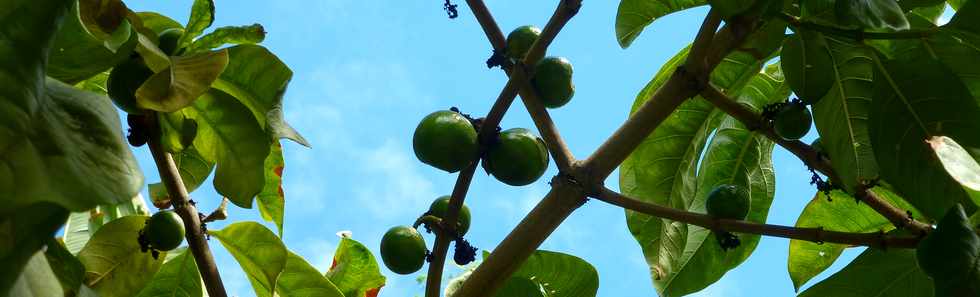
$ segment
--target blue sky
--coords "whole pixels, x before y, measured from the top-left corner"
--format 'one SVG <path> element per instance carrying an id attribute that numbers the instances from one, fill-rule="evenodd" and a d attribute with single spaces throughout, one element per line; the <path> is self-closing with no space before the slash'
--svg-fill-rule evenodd
<path id="1" fill-rule="evenodd" d="M 284 237 L 286 245 L 323 271 L 327 269 L 339 238 L 334 233 L 347 229 L 377 254 L 380 237 L 391 226 L 411 224 L 435 197 L 450 193 L 456 177 L 419 163 L 412 152 L 411 136 L 419 120 L 430 112 L 456 106 L 466 113 L 485 115 L 506 80 L 498 69 L 488 70 L 484 63 L 492 48 L 462 0 L 458 0 L 460 17 L 450 21 L 443 12 L 441 0 L 414 1 L 294 0 L 216 0 L 216 26 L 262 23 L 269 35 L 264 43 L 296 72 L 285 98 L 286 117 L 313 145 L 312 150 L 284 141 L 286 213 Z M 576 95 L 570 104 L 551 113 L 576 158 L 585 158 L 624 121 L 638 91 L 653 77 L 663 63 L 692 39 L 707 9 L 693 9 L 660 19 L 625 51 L 615 41 L 614 24 L 618 1 L 587 1 L 577 16 L 563 29 L 548 53 L 567 57 L 575 66 Z M 622 209 L 592 200 L 573 214 L 540 248 L 580 256 L 595 266 L 600 275 L 599 296 L 657 296 L 638 245 L 628 233 Z M 474 214 L 468 239 L 478 248 L 491 250 L 548 191 L 547 179 L 556 173 L 553 165 L 541 180 L 525 187 L 510 187 L 478 172 L 466 201 Z M 788 240 L 764 237 L 753 256 L 718 282 L 693 296 L 793 296 L 793 287 L 786 271 Z M 803 163 L 779 147 L 774 154 L 777 178 L 776 198 L 769 215 L 769 223 L 792 225 L 814 191 Z M 487 1 L 504 32 L 528 23 L 543 27 L 558 1 Z M 214 239 L 211 243 L 229 294 L 236 296 L 253 296 L 249 283 L 234 259 Z M 136 11 L 153 10 L 186 22 L 192 0 L 174 1 L 126 1 Z M 414 276 L 400 276 L 383 269 L 388 281 L 380 296 L 422 296 L 423 287 Z M 502 122 L 502 128 L 534 126 L 518 100 Z M 220 199 L 208 184 L 192 194 L 203 210 L 214 209 Z M 145 146 L 136 152 L 149 183 L 159 180 Z M 255 209 L 232 209 L 230 219 L 262 221 Z M 618 182 L 615 173 L 606 183 L 616 189 Z M 851 259 L 861 251 L 851 249 L 842 259 Z M 458 274 L 460 268 L 449 266 L 447 274 Z M 209 227 L 219 228 L 227 223 L 218 222 Z M 844 260 L 828 271 L 836 271 Z"/>

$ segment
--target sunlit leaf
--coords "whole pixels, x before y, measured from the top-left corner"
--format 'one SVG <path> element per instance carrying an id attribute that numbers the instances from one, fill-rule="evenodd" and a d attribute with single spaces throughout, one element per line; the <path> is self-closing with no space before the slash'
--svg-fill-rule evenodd
<path id="1" fill-rule="evenodd" d="M 314 267 L 301 257 L 295 253 L 289 252 L 285 267 L 277 281 L 276 291 L 278 295 L 283 297 L 304 296 L 346 297 L 331 281 Z"/>
<path id="2" fill-rule="evenodd" d="M 185 27 L 185 32 L 179 40 L 177 48 L 185 48 L 191 43 L 193 39 L 201 35 L 205 29 L 211 26 L 214 20 L 215 8 L 213 0 L 195 0 L 191 11 L 189 19 Z"/>
<path id="3" fill-rule="evenodd" d="M 263 41 L 266 33 L 262 25 L 257 24 L 246 26 L 230 26 L 217 28 L 214 31 L 203 36 L 189 45 L 186 51 L 188 53 L 193 53 L 217 48 L 226 44 L 232 44 L 236 45 L 245 44 L 256 44 Z"/>
<path id="4" fill-rule="evenodd" d="M 22 272 L 13 284 L 9 291 L 7 290 L 8 286 L 0 286 L 0 296 L 33 297 L 41 297 L 60 296 L 64 295 L 63 288 L 52 271 L 51 266 L 42 252 L 38 252 L 28 256 L 29 258 Z"/>
<path id="5" fill-rule="evenodd" d="M 138 297 L 155 297 L 159 296 L 178 297 L 198 297 L 203 295 L 202 281 L 192 253 L 188 250 L 184 250 L 171 259 L 164 263 L 160 269 L 154 276 L 152 280 L 140 291 Z"/>
<path id="6" fill-rule="evenodd" d="M 619 6 L 616 18 L 616 32 L 617 40 L 622 48 L 627 48 L 632 43 L 647 26 L 657 19 L 668 14 L 678 11 L 707 4 L 707 0 L 621 0 Z"/>
<path id="7" fill-rule="evenodd" d="M 189 105 L 197 98 L 210 89 L 211 85 L 224 70 L 228 63 L 228 51 L 220 50 L 221 51 L 206 52 L 176 57 L 171 57 L 170 67 L 151 76 L 136 92 L 137 103 L 141 107 L 146 109 L 164 112 L 174 112 Z"/>
<path id="8" fill-rule="evenodd" d="M 157 271 L 163 263 L 165 252 L 155 259 L 149 251 L 143 253 L 137 239 L 149 216 L 126 216 L 110 222 L 102 226 L 79 253 L 78 258 L 86 268 L 84 284 L 92 288 L 102 297 L 123 296 L 133 296 L 149 283 Z"/>
<path id="9" fill-rule="evenodd" d="M 265 185 L 263 189 L 257 197 L 258 205 L 259 210 L 263 219 L 275 223 L 278 229 L 278 235 L 283 236 L 283 227 L 285 200 L 282 184 L 282 176 L 284 168 L 284 162 L 282 148 L 280 144 L 276 141 L 271 146 L 269 155 L 265 161 L 265 168 L 264 172 L 265 178 Z"/>
<path id="10" fill-rule="evenodd" d="M 867 249 L 852 262 L 840 271 L 801 293 L 798 297 L 822 297 L 826 296 L 845 297 L 864 297 L 868 296 L 891 297 L 933 297 L 933 287 L 929 279 L 921 270 L 916 263 L 915 251 L 907 249 Z"/>
<path id="11" fill-rule="evenodd" d="M 369 249 L 360 243 L 350 238 L 344 237 L 339 244 L 333 258 L 333 262 L 326 276 L 332 282 L 343 292 L 345 297 L 366 297 L 370 291 L 377 294 L 378 290 L 385 285 L 386 279 L 380 272 L 380 269 L 377 261 Z"/>
<path id="12" fill-rule="evenodd" d="M 284 245 L 274 233 L 257 222 L 237 222 L 229 225 L 223 229 L 209 232 L 213 237 L 218 239 L 225 248 L 238 262 L 248 277 L 257 296 L 271 296 L 275 291 L 276 280 L 286 266 L 288 252 Z"/>

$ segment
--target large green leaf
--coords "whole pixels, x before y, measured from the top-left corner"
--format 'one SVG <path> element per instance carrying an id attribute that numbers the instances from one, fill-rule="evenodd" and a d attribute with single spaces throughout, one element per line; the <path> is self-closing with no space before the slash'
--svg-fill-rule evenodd
<path id="1" fill-rule="evenodd" d="M 203 296 L 203 292 L 202 282 L 195 259 L 189 250 L 185 250 L 166 262 L 154 276 L 152 280 L 140 291 L 138 297 L 155 297 L 159 296 L 180 297 L 196 297 Z"/>
<path id="2" fill-rule="evenodd" d="M 127 40 L 114 52 L 105 47 L 103 41 L 90 34 L 80 20 L 77 4 L 65 17 L 61 27 L 56 34 L 49 56 L 49 63 L 47 67 L 47 75 L 69 84 L 74 84 L 103 72 L 129 58 L 136 45 L 137 38 L 135 34 L 131 34 Z"/>
<path id="3" fill-rule="evenodd" d="M 343 237 L 335 252 L 332 265 L 326 275 L 332 283 L 333 283 L 343 292 L 345 297 L 363 297 L 367 296 L 369 292 L 375 292 L 375 297 L 378 290 L 385 285 L 386 279 L 380 272 L 378 263 L 369 249 L 360 243 L 347 237 Z"/>
<path id="4" fill-rule="evenodd" d="M 583 259 L 568 254 L 539 250 L 532 254 L 510 278 L 507 282 L 520 282 L 526 280 L 538 285 L 546 292 L 548 297 L 595 297 L 599 283 L 598 274 L 594 267 Z"/>
<path id="5" fill-rule="evenodd" d="M 289 252 L 285 267 L 277 281 L 276 291 L 278 295 L 283 297 L 306 296 L 341 297 L 346 297 L 330 280 L 300 256 L 294 253 Z"/>
<path id="6" fill-rule="evenodd" d="M 27 297 L 40 297 L 61 296 L 64 294 L 63 289 L 56 276 L 52 271 L 51 266 L 42 252 L 30 254 L 23 271 L 16 280 L 11 288 L 7 290 L 8 286 L 0 287 L 0 296 Z"/>
<path id="7" fill-rule="evenodd" d="M 158 33 L 168 29 L 174 28 L 178 28 L 183 29 L 182 25 L 176 21 L 168 17 L 155 12 L 139 12 L 135 14 L 140 18 L 143 27 L 147 28 L 156 33 Z"/>
<path id="8" fill-rule="evenodd" d="M 833 161 L 832 165 L 842 180 L 842 187 L 850 193 L 863 181 L 878 177 L 878 166 L 875 161 L 867 126 L 867 120 L 872 97 L 873 85 L 873 62 L 870 49 L 853 41 L 830 36 L 825 36 L 833 61 L 833 76 L 834 84 L 830 91 L 817 104 L 813 105 L 813 116 L 825 153 Z"/>
<path id="9" fill-rule="evenodd" d="M 765 222 L 775 190 L 775 179 L 770 156 L 775 145 L 765 135 L 748 129 L 740 122 L 729 116 L 724 116 L 718 129 L 708 146 L 698 171 L 696 197 L 686 208 L 691 211 L 704 213 L 706 195 L 718 185 L 726 184 L 737 185 L 747 190 L 751 201 L 748 221 Z M 683 238 L 684 248 L 671 254 L 677 263 L 665 273 L 666 277 L 654 281 L 663 296 L 681 296 L 701 290 L 722 277 L 725 273 L 745 260 L 753 251 L 759 240 L 759 235 L 739 234 L 741 246 L 725 252 L 711 234 L 711 230 L 696 226 L 689 226 L 687 236 Z M 779 73 L 761 73 L 752 79 L 739 94 L 737 101 L 758 111 L 768 104 L 785 101 L 789 94 L 789 88 Z"/>
<path id="10" fill-rule="evenodd" d="M 260 23 L 246 26 L 232 26 L 220 27 L 196 40 L 186 49 L 186 53 L 193 53 L 211 49 L 217 48 L 226 44 L 256 44 L 263 41 L 266 33 Z"/>
<path id="11" fill-rule="evenodd" d="M 980 25 L 977 21 L 980 16 L 980 1 L 966 1 L 959 8 L 954 16 L 949 22 L 948 27 L 968 31 L 976 34 L 980 34 Z"/>
<path id="12" fill-rule="evenodd" d="M 0 264 L 0 293 L 7 292 L 31 257 L 53 237 L 68 216 L 68 212 L 61 207 L 52 203 L 43 202 L 16 209 L 12 212 L 5 211 L 0 214 Z"/>
<path id="13" fill-rule="evenodd" d="M 193 145 L 205 160 L 217 164 L 214 182 L 215 190 L 240 207 L 251 208 L 253 199 L 262 190 L 264 183 L 264 162 L 269 153 L 270 139 L 263 131 L 247 108 L 227 94 L 213 90 L 200 97 L 189 106 L 173 114 L 167 118 L 179 118 L 195 120 L 198 125 L 197 134 L 193 141 Z"/>
<path id="14" fill-rule="evenodd" d="M 916 251 L 919 265 L 924 273 L 930 276 L 934 282 L 936 296 L 980 296 L 980 238 L 969 221 L 961 205 L 957 204 L 943 217 L 934 231 L 921 241 Z"/>
<path id="15" fill-rule="evenodd" d="M 947 3 L 955 10 L 959 10 L 961 6 L 965 3 L 971 1 L 969 0 L 947 0 Z"/>
<path id="16" fill-rule="evenodd" d="M 627 48 L 632 43 L 647 26 L 657 19 L 668 14 L 678 11 L 707 4 L 707 0 L 621 0 L 618 8 L 615 27 L 617 40 L 622 48 Z"/>
<path id="17" fill-rule="evenodd" d="M 211 85 L 218 77 L 228 64 L 228 51 L 220 50 L 197 53 L 175 57 L 170 57 L 170 66 L 162 71 L 156 73 L 146 80 L 136 92 L 137 105 L 145 109 L 166 112 L 174 112 L 189 105 L 200 96 L 209 90 Z"/>
<path id="18" fill-rule="evenodd" d="M 241 45 L 228 48 L 230 63 L 220 77 L 212 86 L 236 98 L 251 110 L 260 124 L 272 138 L 286 138 L 308 147 L 308 142 L 286 122 L 282 111 L 283 97 L 293 73 L 281 60 L 266 48 L 256 45 Z"/>
<path id="19" fill-rule="evenodd" d="M 263 219 L 275 223 L 277 227 L 279 236 L 283 236 L 283 227 L 285 199 L 282 184 L 282 176 L 284 168 L 284 162 L 282 148 L 278 141 L 275 141 L 270 148 L 270 152 L 265 161 L 265 185 L 263 189 L 257 197 L 258 204 L 258 208 Z"/>
<path id="20" fill-rule="evenodd" d="M 847 1 L 836 1 L 836 5 L 835 9 L 838 20 L 842 23 L 852 25 L 871 30 L 878 30 L 889 31 L 904 30 L 909 28 L 909 24 L 901 8 L 896 0 L 849 0 Z"/>
<path id="21" fill-rule="evenodd" d="M 208 177 L 214 168 L 214 163 L 206 160 L 200 155 L 194 147 L 189 147 L 177 153 L 172 153 L 175 164 L 178 168 L 181 179 L 188 193 L 192 192 L 198 188 Z M 170 198 L 166 188 L 162 183 L 154 183 L 148 185 L 148 190 L 151 200 L 155 205 L 168 202 Z"/>
<path id="22" fill-rule="evenodd" d="M 133 296 L 149 283 L 157 271 L 163 263 L 165 253 L 155 258 L 148 252 L 143 252 L 137 240 L 139 231 L 143 228 L 149 216 L 126 216 L 110 222 L 101 227 L 78 254 L 78 258 L 86 268 L 85 279 L 85 284 L 95 290 L 101 297 L 124 296 Z"/>
<path id="23" fill-rule="evenodd" d="M 193 39 L 201 35 L 205 29 L 211 26 L 214 20 L 215 6 L 213 0 L 195 0 L 191 11 L 189 19 L 185 28 L 185 32 L 178 41 L 178 48 L 183 48 L 189 45 Z"/>
<path id="24" fill-rule="evenodd" d="M 63 244 L 56 239 L 50 238 L 47 243 L 44 252 L 45 257 L 50 264 L 52 271 L 55 275 L 65 291 L 66 295 L 71 294 L 77 294 L 83 282 L 85 273 L 85 269 L 81 262 L 72 254 L 67 250 Z"/>
<path id="25" fill-rule="evenodd" d="M 890 222 L 864 203 L 855 203 L 855 198 L 841 191 L 834 190 L 829 197 L 819 191 L 807 205 L 797 220 L 795 226 L 802 228 L 822 228 L 829 231 L 854 232 L 868 232 L 887 231 L 895 228 Z M 799 290 L 805 283 L 832 265 L 845 249 L 850 247 L 844 244 L 826 243 L 817 243 L 801 240 L 790 240 L 789 250 L 788 269 L 795 288 Z M 921 214 L 898 196 L 882 187 L 876 187 L 871 190 L 892 205 L 901 209 L 909 210 L 915 218 L 921 219 Z"/>
<path id="26" fill-rule="evenodd" d="M 905 249 L 867 249 L 852 262 L 840 271 L 801 293 L 798 297 L 823 297 L 827 296 L 844 297 L 865 297 L 869 296 L 888 297 L 933 297 L 933 287 L 929 278 L 921 270 L 916 263 L 915 250 Z"/>
<path id="27" fill-rule="evenodd" d="M 270 296 L 275 293 L 276 280 L 286 266 L 288 255 L 286 247 L 274 233 L 257 222 L 240 222 L 229 225 L 223 229 L 209 232 L 213 237 L 217 238 L 233 257 L 237 260 L 249 279 L 257 296 Z"/>
<path id="28" fill-rule="evenodd" d="M 131 215 L 149 215 L 149 210 L 141 194 L 138 194 L 129 201 L 114 205 L 101 205 L 96 208 L 86 211 L 71 213 L 64 228 L 64 240 L 67 250 L 73 254 L 77 254 L 87 243 L 92 235 L 103 225 L 108 222 L 121 217 Z"/>
<path id="29" fill-rule="evenodd" d="M 871 105 L 869 127 L 875 155 L 881 168 L 881 176 L 896 188 L 901 195 L 926 216 L 936 218 L 943 216 L 950 207 L 958 202 L 969 203 L 969 197 L 962 187 L 946 173 L 941 164 L 933 155 L 925 141 L 932 136 L 945 135 L 956 139 L 963 146 L 969 148 L 980 148 L 980 114 L 980 107 L 967 89 L 950 69 L 922 50 L 919 55 L 907 59 L 879 61 L 875 74 L 875 99 Z"/>

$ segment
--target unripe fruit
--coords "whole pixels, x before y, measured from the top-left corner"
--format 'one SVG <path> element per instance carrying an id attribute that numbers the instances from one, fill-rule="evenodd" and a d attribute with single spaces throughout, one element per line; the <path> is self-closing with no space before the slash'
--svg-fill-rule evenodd
<path id="1" fill-rule="evenodd" d="M 497 143 L 490 148 L 485 164 L 489 172 L 496 178 L 506 184 L 514 186 L 522 186 L 532 183 L 541 177 L 548 167 L 549 157 L 547 148 L 543 140 L 526 129 L 520 128 L 515 128 L 501 132 Z"/>
<path id="2" fill-rule="evenodd" d="M 453 111 L 442 110 L 432 113 L 425 117 L 416 128 L 413 139 L 413 148 L 418 159 L 424 163 L 448 172 L 457 172 L 473 162 L 477 157 L 479 146 L 477 140 L 477 133 L 470 121 L 458 113 Z"/>
<path id="3" fill-rule="evenodd" d="M 733 185 L 719 185 L 710 192 L 706 200 L 706 209 L 708 214 L 715 217 L 720 218 L 736 220 L 741 220 L 745 219 L 749 212 L 750 206 L 750 201 L 747 192 L 739 186 Z"/>
<path id="4" fill-rule="evenodd" d="M 429 213 L 434 216 L 444 219 L 445 218 L 451 196 L 443 196 L 435 200 L 430 206 Z M 458 214 L 457 221 L 458 232 L 461 237 L 469 230 L 471 215 L 468 207 L 464 204 L 461 208 Z"/>
<path id="5" fill-rule="evenodd" d="M 543 105 L 549 108 L 555 108 L 560 107 L 569 102 L 574 95 L 575 87 L 572 80 L 573 72 L 572 66 L 568 60 L 562 57 L 546 57 L 537 63 L 535 67 L 534 75 L 531 82 L 538 94 Z"/>
<path id="6" fill-rule="evenodd" d="M 534 42 L 536 42 L 541 33 L 540 29 L 531 25 L 526 25 L 517 28 L 508 34 L 506 41 L 505 53 L 507 57 L 518 60 L 523 59 L 532 46 Z"/>
<path id="7" fill-rule="evenodd" d="M 156 213 L 148 220 L 144 230 L 144 234 L 151 247 L 157 250 L 164 251 L 169 251 L 179 246 L 183 241 L 185 234 L 185 229 L 181 219 L 174 211 L 164 210 Z"/>
<path id="8" fill-rule="evenodd" d="M 797 140 L 806 135 L 809 131 L 811 126 L 812 118 L 810 111 L 804 105 L 797 103 L 789 103 L 781 108 L 776 114 L 773 120 L 775 133 L 782 138 L 788 140 Z"/>
<path id="9" fill-rule="evenodd" d="M 117 107 L 129 113 L 142 113 L 142 109 L 138 106 L 135 94 L 142 84 L 155 73 L 144 65 L 140 58 L 132 58 L 115 66 L 111 71 L 107 80 L 107 93 Z"/>
<path id="10" fill-rule="evenodd" d="M 408 226 L 397 226 L 388 230 L 383 237 L 381 241 L 380 251 L 382 259 L 387 268 L 392 271 L 399 274 L 410 274 L 420 270 L 425 261 L 427 250 L 424 240 L 417 230 Z"/>
<path id="11" fill-rule="evenodd" d="M 179 28 L 171 28 L 163 31 L 159 34 L 158 39 L 159 43 L 158 47 L 166 54 L 172 56 L 177 54 L 178 50 L 178 42 L 180 38 L 184 33 L 184 30 Z"/>

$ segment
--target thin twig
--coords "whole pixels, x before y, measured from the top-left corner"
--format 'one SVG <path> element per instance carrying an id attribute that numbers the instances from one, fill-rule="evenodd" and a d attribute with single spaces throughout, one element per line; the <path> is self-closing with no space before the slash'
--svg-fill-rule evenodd
<path id="1" fill-rule="evenodd" d="M 708 215 L 681 210 L 645 202 L 625 196 L 608 189 L 603 189 L 595 198 L 621 207 L 657 217 L 698 226 L 714 230 L 755 234 L 809 241 L 819 243 L 834 243 L 881 248 L 915 248 L 921 237 L 915 236 L 896 236 L 886 235 L 881 232 L 859 233 L 823 230 L 823 228 L 801 228 L 778 225 L 764 224 L 740 220 L 719 219 Z"/>
<path id="2" fill-rule="evenodd" d="M 223 297 L 227 295 L 201 226 L 199 214 L 195 206 L 190 200 L 189 195 L 183 183 L 176 165 L 170 153 L 166 152 L 159 141 L 159 137 L 150 136 L 147 142 L 163 183 L 168 191 L 174 210 L 181 218 L 185 227 L 188 245 L 193 255 L 209 296 L 218 297 Z M 145 119 L 145 123 L 153 135 L 160 132 L 155 112 L 150 114 Z"/>

